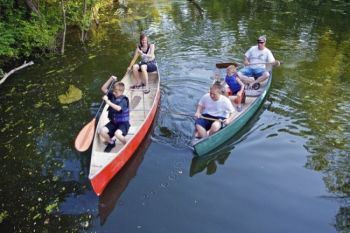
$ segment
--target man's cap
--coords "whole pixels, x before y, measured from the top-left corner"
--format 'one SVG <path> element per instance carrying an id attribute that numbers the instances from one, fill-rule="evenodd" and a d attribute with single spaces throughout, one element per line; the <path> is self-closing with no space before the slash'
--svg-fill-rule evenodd
<path id="1" fill-rule="evenodd" d="M 267 36 L 263 35 L 259 37 L 257 41 L 260 42 L 266 42 L 266 37 Z"/>

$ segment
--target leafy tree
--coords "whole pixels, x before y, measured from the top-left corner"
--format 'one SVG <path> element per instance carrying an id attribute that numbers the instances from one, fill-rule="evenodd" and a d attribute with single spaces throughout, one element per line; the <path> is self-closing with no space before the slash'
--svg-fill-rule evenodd
<path id="1" fill-rule="evenodd" d="M 82 41 L 84 41 L 84 32 L 88 31 L 91 25 L 92 15 L 92 11 L 95 5 L 95 0 L 71 0 L 67 1 L 61 0 L 27 0 L 23 1 L 9 0 L 2 0 L 0 3 L 0 34 L 2 35 L 0 38 L 0 67 L 7 65 L 21 58 L 25 58 L 32 55 L 45 53 L 47 50 L 52 51 L 56 49 L 61 41 L 61 33 L 64 28 L 64 22 L 62 8 L 63 3 L 66 10 L 66 20 L 67 26 L 78 26 L 82 32 Z"/>

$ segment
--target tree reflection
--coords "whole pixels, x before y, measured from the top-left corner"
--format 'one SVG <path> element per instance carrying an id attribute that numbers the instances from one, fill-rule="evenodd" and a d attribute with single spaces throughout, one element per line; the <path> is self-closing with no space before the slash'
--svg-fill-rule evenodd
<path id="1" fill-rule="evenodd" d="M 350 111 L 350 92 L 348 88 L 350 83 L 349 75 L 350 69 L 349 63 L 350 55 L 350 27 L 344 27 L 343 23 L 348 24 L 350 15 L 350 5 L 346 0 L 334 1 L 235 1 L 228 2 L 219 0 L 215 1 L 204 0 L 202 2 L 205 9 L 212 18 L 221 22 L 222 27 L 232 30 L 237 33 L 233 36 L 238 44 L 249 46 L 244 40 L 248 38 L 254 38 L 266 28 L 273 27 L 276 34 L 270 33 L 269 47 L 277 48 L 276 57 L 283 55 L 288 59 L 290 66 L 283 67 L 287 77 L 282 81 L 276 81 L 274 85 L 276 88 L 286 90 L 285 97 L 280 103 L 290 109 L 274 107 L 270 110 L 291 118 L 298 124 L 289 126 L 285 131 L 308 139 L 305 147 L 310 154 L 304 167 L 324 173 L 324 183 L 330 193 L 334 194 L 336 198 L 343 205 L 336 216 L 335 227 L 339 232 L 350 232 L 349 202 L 350 184 L 350 139 L 349 135 L 350 125 L 348 118 Z M 233 17 L 233 22 L 227 20 L 227 15 L 232 13 L 232 9 L 236 9 Z M 233 54 L 237 49 L 232 48 Z"/>

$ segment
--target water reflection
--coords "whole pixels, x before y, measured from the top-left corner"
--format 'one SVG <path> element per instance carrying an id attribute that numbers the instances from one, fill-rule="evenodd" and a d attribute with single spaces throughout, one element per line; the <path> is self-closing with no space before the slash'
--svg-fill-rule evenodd
<path id="1" fill-rule="evenodd" d="M 210 153 L 203 156 L 198 156 L 194 154 L 194 156 L 191 163 L 189 175 L 192 177 L 196 174 L 201 172 L 206 169 L 206 175 L 210 175 L 214 174 L 217 170 L 219 165 L 223 166 L 225 162 L 229 156 L 234 156 L 234 151 L 235 145 L 240 143 L 246 140 L 248 136 L 258 129 L 262 130 L 259 125 L 256 125 L 256 123 L 259 119 L 259 118 L 262 113 L 265 109 L 271 105 L 265 103 L 256 113 L 238 133 L 226 143 L 215 151 Z"/>
<path id="2" fill-rule="evenodd" d="M 197 156 L 193 157 L 191 164 L 189 175 L 193 176 L 196 174 L 201 172 L 206 169 L 206 173 L 207 175 L 211 175 L 215 173 L 218 165 L 224 165 L 225 162 L 232 152 L 230 151 L 234 148 L 230 148 L 223 151 L 221 150 L 217 152 L 203 156 Z"/>
<path id="3" fill-rule="evenodd" d="M 144 155 L 145 151 L 151 143 L 151 139 L 149 135 L 147 135 L 135 154 L 133 156 L 122 169 L 110 182 L 104 191 L 99 198 L 99 204 L 98 204 L 100 220 L 100 224 L 102 225 L 106 222 L 108 217 L 111 212 L 115 210 L 115 207 L 122 194 L 129 184 L 132 179 L 136 176 L 137 170 L 144 159 Z"/>

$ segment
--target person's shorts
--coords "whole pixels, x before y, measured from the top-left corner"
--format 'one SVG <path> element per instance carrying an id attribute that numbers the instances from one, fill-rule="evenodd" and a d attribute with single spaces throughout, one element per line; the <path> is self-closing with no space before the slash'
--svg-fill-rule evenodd
<path id="1" fill-rule="evenodd" d="M 138 71 L 141 72 L 141 65 L 147 65 L 147 72 L 153 72 L 157 70 L 157 66 L 155 61 L 150 61 L 152 62 L 140 62 L 138 63 L 139 67 Z"/>
<path id="2" fill-rule="evenodd" d="M 114 123 L 110 121 L 104 126 L 108 129 L 108 133 L 110 137 L 113 137 L 115 133 L 118 129 L 122 131 L 122 135 L 125 136 L 126 136 L 130 127 L 130 126 L 129 122 L 122 122 Z"/>
<path id="3" fill-rule="evenodd" d="M 244 75 L 250 77 L 254 77 L 255 79 L 263 75 L 263 74 L 266 70 L 262 68 L 257 68 L 245 67 L 239 70 L 239 72 L 240 72 Z"/>
<path id="4" fill-rule="evenodd" d="M 211 127 L 214 121 L 212 120 L 210 120 L 202 118 L 198 118 L 197 120 L 196 118 L 195 124 L 197 124 L 201 126 L 208 131 Z M 204 114 L 201 116 L 205 117 L 219 119 L 223 120 L 226 118 L 222 117 L 215 117 L 208 114 Z M 221 122 L 221 128 L 225 127 L 224 126 L 223 122 L 222 124 Z"/>

